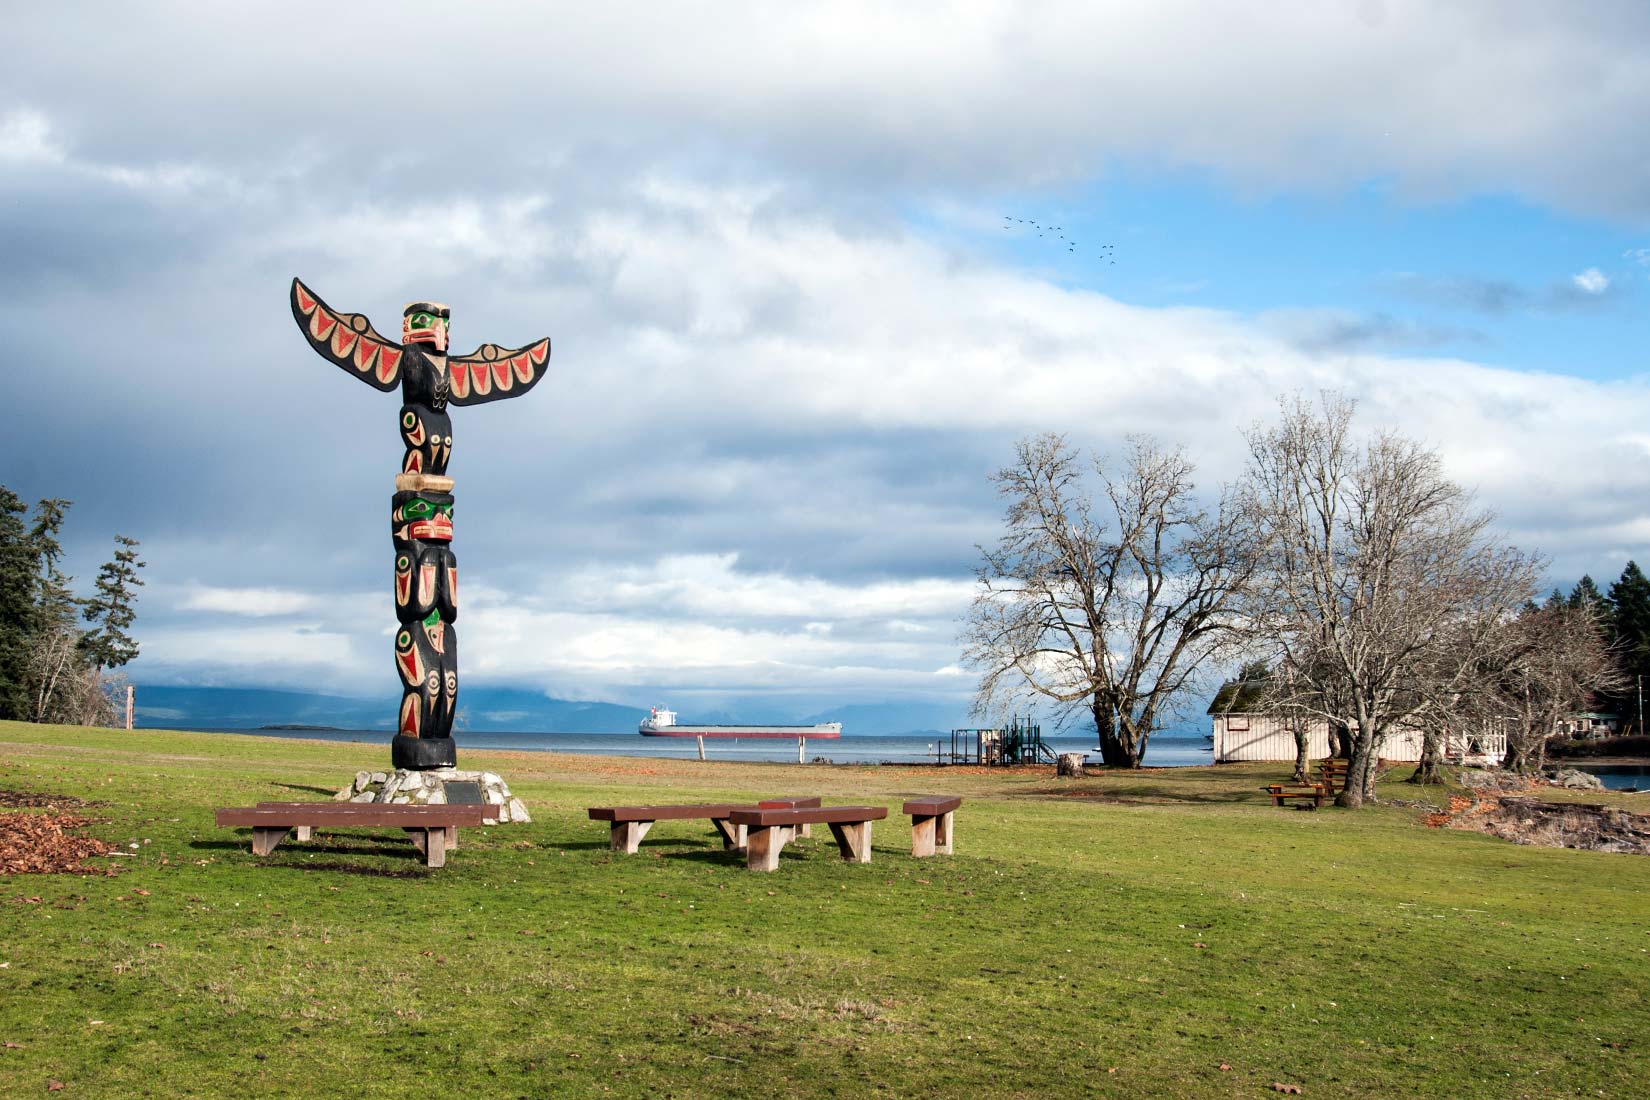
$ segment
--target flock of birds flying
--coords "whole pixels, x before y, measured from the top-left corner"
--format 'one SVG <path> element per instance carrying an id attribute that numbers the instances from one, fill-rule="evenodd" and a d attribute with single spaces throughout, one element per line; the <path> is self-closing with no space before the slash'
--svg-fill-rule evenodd
<path id="1" fill-rule="evenodd" d="M 1051 225 L 1042 225 L 1033 219 L 1017 218 L 1005 215 L 1003 229 L 1014 230 L 1021 226 L 1035 230 L 1038 237 L 1047 237 L 1066 244 L 1068 252 L 1076 252 L 1077 241 L 1064 236 L 1063 227 Z M 1100 246 L 1100 259 L 1112 264 L 1116 263 L 1113 245 L 1108 243 Z"/>

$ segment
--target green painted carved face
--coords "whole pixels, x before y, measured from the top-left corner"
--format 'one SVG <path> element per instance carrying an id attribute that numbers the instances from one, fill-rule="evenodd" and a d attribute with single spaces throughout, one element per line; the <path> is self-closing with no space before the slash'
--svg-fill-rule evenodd
<path id="1" fill-rule="evenodd" d="M 445 353 L 448 345 L 450 319 L 442 314 L 444 307 L 427 303 L 412 303 L 403 317 L 403 343 L 422 343 L 432 345 L 437 352 Z"/>
<path id="2" fill-rule="evenodd" d="M 403 534 L 397 537 L 409 537 L 413 539 L 449 541 L 452 537 L 452 520 L 454 509 L 452 501 L 433 501 L 421 496 L 414 496 L 396 506 L 392 517 L 396 523 L 404 523 Z"/>
<path id="3" fill-rule="evenodd" d="M 403 518 L 413 520 L 428 519 L 438 514 L 443 515 L 450 519 L 453 515 L 454 507 L 452 502 L 439 503 L 430 501 L 420 497 L 416 497 L 401 506 Z"/>

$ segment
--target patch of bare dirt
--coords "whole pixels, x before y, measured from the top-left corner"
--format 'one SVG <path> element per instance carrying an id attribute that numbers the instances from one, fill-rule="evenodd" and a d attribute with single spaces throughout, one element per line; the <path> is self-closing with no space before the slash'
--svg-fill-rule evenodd
<path id="1" fill-rule="evenodd" d="M 116 846 L 97 839 L 72 834 L 88 824 L 85 818 L 67 814 L 33 813 L 0 813 L 0 875 L 66 873 L 88 875 L 115 875 L 120 869 L 117 865 L 88 866 L 83 861 L 116 851 Z"/>
<path id="2" fill-rule="evenodd" d="M 0 789 L 0 807 L 12 808 L 71 809 L 101 806 L 107 803 L 89 801 L 66 795 L 44 792 L 26 792 Z"/>
<path id="3" fill-rule="evenodd" d="M 1524 845 L 1650 855 L 1650 816 L 1598 804 L 1550 802 L 1530 797 L 1503 797 L 1492 795 L 1475 799 L 1458 796 L 1452 798 L 1448 813 L 1432 814 L 1423 822 L 1429 826 L 1471 829 Z"/>

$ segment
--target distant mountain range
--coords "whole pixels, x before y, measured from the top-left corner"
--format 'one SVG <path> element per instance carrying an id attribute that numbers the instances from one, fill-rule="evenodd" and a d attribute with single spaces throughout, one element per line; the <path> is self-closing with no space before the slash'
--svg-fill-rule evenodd
<path id="1" fill-rule="evenodd" d="M 136 725 L 148 728 L 250 729 L 266 726 L 312 726 L 389 731 L 394 719 L 395 699 L 370 699 L 269 689 L 139 685 L 136 695 Z M 465 687 L 460 694 L 460 713 L 472 730 L 526 732 L 634 733 L 648 709 L 603 702 L 558 700 L 528 689 Z M 682 713 L 683 720 L 732 723 L 781 720 L 805 723 L 840 721 L 849 736 L 934 735 L 968 723 L 964 713 L 943 704 L 900 703 L 847 705 L 796 718 L 754 711 L 754 705 Z"/>

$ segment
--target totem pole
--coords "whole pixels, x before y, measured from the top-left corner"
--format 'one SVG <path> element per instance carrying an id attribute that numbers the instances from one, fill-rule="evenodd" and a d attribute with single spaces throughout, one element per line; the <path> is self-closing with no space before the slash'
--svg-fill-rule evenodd
<path id="1" fill-rule="evenodd" d="M 291 289 L 292 314 L 317 353 L 378 390 L 388 392 L 400 382 L 403 400 L 399 425 L 405 451 L 391 504 L 391 533 L 395 553 L 394 598 L 399 627 L 394 642 L 396 667 L 404 686 L 391 760 L 397 769 L 442 769 L 456 765 L 456 745 L 450 733 L 457 706 L 457 565 L 452 551 L 453 481 L 445 474 L 454 439 L 447 404 L 472 405 L 518 396 L 532 387 L 545 374 L 550 354 L 549 338 L 512 350 L 485 343 L 467 356 L 448 356 L 449 309 L 433 302 L 412 302 L 404 311 L 400 345 L 379 335 L 364 315 L 335 312 L 295 277 Z"/>

